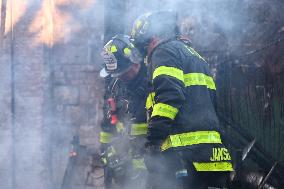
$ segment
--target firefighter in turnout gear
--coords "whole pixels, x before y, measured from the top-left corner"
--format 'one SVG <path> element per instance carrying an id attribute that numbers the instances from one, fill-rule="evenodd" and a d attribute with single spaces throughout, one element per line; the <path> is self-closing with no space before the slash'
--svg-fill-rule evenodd
<path id="1" fill-rule="evenodd" d="M 105 165 L 105 182 L 106 188 L 111 188 L 113 181 L 122 188 L 137 188 L 137 183 L 142 189 L 146 179 L 146 169 L 143 157 L 144 156 L 147 128 L 147 120 L 145 104 L 147 95 L 146 92 L 146 75 L 147 71 L 139 52 L 130 41 L 129 36 L 121 35 L 116 35 L 105 45 L 101 54 L 104 61 L 104 66 L 99 75 L 107 80 L 108 86 L 105 93 L 106 104 L 104 114 L 104 118 L 100 140 L 102 144 L 103 158 Z"/>
<path id="2" fill-rule="evenodd" d="M 153 184 L 152 188 L 170 189 L 174 188 L 207 189 L 207 187 L 224 187 L 227 177 L 233 169 L 230 153 L 224 144 L 220 126 L 215 107 L 215 101 L 216 87 L 210 72 L 208 64 L 203 57 L 198 54 L 187 42 L 179 39 L 179 34 L 177 24 L 177 14 L 171 11 L 156 11 L 158 12 L 148 13 L 141 16 L 135 21 L 131 34 L 135 47 L 139 49 L 140 53 L 147 56 L 148 84 L 148 92 L 146 106 L 148 113 L 148 127 L 145 162 L 147 168 L 150 173 L 158 176 L 157 182 Z"/>

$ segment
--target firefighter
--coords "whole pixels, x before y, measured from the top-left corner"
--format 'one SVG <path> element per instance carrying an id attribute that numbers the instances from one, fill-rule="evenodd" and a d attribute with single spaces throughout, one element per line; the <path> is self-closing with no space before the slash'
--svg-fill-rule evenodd
<path id="1" fill-rule="evenodd" d="M 102 123 L 101 142 L 103 147 L 103 151 L 107 158 L 110 162 L 106 161 L 105 180 L 106 185 L 111 185 L 112 179 L 123 188 L 137 188 L 137 184 L 138 182 L 141 189 L 147 173 L 143 158 L 145 147 L 147 128 L 146 107 L 145 109 L 146 95 L 146 68 L 143 63 L 143 59 L 138 51 L 131 42 L 129 36 L 123 35 L 116 35 L 105 45 L 101 54 L 104 61 L 104 67 L 100 73 L 101 77 L 106 78 L 106 82 L 109 83 L 105 96 L 111 96 L 111 98 L 105 97 L 107 100 L 107 104 L 103 124 Z M 109 157 L 115 157 L 113 159 Z"/>
<path id="2" fill-rule="evenodd" d="M 224 187 L 227 177 L 233 170 L 232 160 L 229 152 L 224 144 L 219 121 L 216 114 L 215 103 L 216 86 L 210 73 L 208 64 L 204 58 L 200 55 L 186 42 L 179 39 L 179 33 L 177 23 L 177 13 L 170 11 L 159 11 L 141 15 L 134 23 L 131 34 L 135 46 L 143 55 L 147 56 L 148 84 L 148 95 L 146 105 L 148 113 L 148 128 L 146 148 L 147 154 L 147 159 L 145 155 L 145 163 L 147 168 L 150 173 L 158 175 L 157 183 L 151 188 L 177 188 L 204 189 L 208 187 Z"/>

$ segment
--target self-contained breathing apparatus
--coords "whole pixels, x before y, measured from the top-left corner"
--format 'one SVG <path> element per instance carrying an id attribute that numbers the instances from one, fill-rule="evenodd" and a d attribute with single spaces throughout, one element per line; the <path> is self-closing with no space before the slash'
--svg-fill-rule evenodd
<path id="1" fill-rule="evenodd" d="M 106 100 L 107 106 L 107 110 L 106 115 L 112 128 L 114 127 L 113 131 L 114 131 L 112 139 L 108 145 L 105 150 L 101 155 L 102 160 L 105 166 L 105 186 L 111 188 L 114 183 L 122 186 L 126 182 L 129 166 L 131 159 L 129 152 L 129 141 L 128 132 L 129 128 L 127 122 L 130 118 L 128 109 L 129 101 L 125 98 L 126 92 L 125 85 L 116 78 L 111 81 L 107 89 L 110 95 Z"/>

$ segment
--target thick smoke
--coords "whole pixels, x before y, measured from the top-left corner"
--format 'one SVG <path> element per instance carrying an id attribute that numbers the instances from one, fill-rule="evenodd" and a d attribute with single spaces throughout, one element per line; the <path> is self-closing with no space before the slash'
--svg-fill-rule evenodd
<path id="1" fill-rule="evenodd" d="M 29 0 L 1 0 L 1 6 L 0 55 L 1 69 L 0 100 L 0 189 L 28 189 L 35 188 L 56 189 L 61 187 L 62 182 L 68 159 L 70 144 L 73 135 L 78 133 L 78 128 L 83 127 L 90 131 L 98 121 L 98 111 L 99 101 L 93 101 L 100 91 L 96 89 L 99 85 L 91 87 L 90 83 L 95 82 L 97 77 L 92 77 L 96 74 L 95 57 L 97 56 L 94 50 L 101 46 L 103 15 L 97 17 L 96 13 L 102 12 L 101 4 L 87 0 L 45 0 L 41 1 Z M 88 123 L 79 123 L 84 115 Z M 87 97 L 91 105 L 84 101 Z M 82 109 L 87 109 L 86 116 Z M 80 77 L 83 84 L 79 86 Z M 68 77 L 72 77 L 67 82 Z M 85 94 L 87 92 L 93 94 Z"/>
<path id="2" fill-rule="evenodd" d="M 203 34 L 194 33 L 189 33 L 202 36 L 196 36 L 195 40 L 199 43 L 206 42 L 205 46 L 212 41 L 214 37 L 205 36 L 218 31 L 215 30 L 221 30 L 226 36 L 224 37 L 231 37 L 234 32 L 238 32 L 238 27 L 243 20 L 246 16 L 245 12 L 241 12 L 241 7 L 245 6 L 239 1 L 221 1 L 223 0 L 209 1 L 205 0 L 201 1 L 172 1 L 166 0 L 164 1 L 156 1 L 149 3 L 145 5 L 145 2 L 137 1 L 130 1 L 128 9 L 129 13 L 127 14 L 129 27 L 131 27 L 131 24 L 135 18 L 142 13 L 148 12 L 156 10 L 165 10 L 169 9 L 177 11 L 180 18 L 181 22 L 186 22 L 186 20 L 190 23 L 186 23 L 192 27 L 187 29 L 199 29 L 205 31 L 199 31 Z M 187 30 L 184 27 L 183 30 Z"/>

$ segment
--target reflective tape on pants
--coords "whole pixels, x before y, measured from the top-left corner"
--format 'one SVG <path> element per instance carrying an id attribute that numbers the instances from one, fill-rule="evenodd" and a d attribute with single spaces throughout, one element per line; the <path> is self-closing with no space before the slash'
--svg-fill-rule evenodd
<path id="1" fill-rule="evenodd" d="M 194 168 L 195 166 L 196 171 L 234 171 L 233 167 L 231 162 L 201 162 L 203 163 L 197 162 L 193 162 Z"/>

